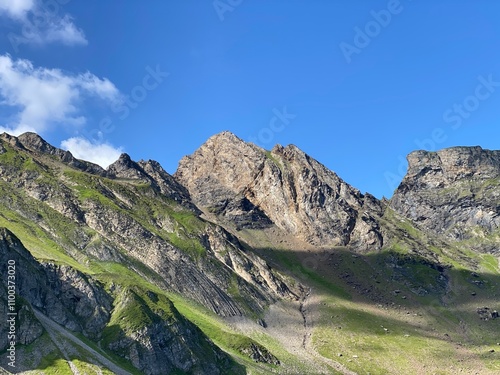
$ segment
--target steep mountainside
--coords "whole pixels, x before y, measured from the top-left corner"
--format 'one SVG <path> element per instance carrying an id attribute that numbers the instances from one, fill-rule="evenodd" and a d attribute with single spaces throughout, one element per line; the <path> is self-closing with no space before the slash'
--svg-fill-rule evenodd
<path id="1" fill-rule="evenodd" d="M 245 142 L 227 131 L 214 136 L 191 155 L 182 159 L 173 177 L 155 161 L 133 161 L 126 153 L 106 169 L 75 158 L 70 153 L 53 147 L 36 134 L 26 133 L 18 137 L 0 134 L 0 273 L 6 276 L 9 259 L 16 262 L 17 368 L 8 367 L 7 326 L 0 326 L 0 371 L 30 374 L 368 374 L 499 374 L 500 293 L 499 236 L 500 152 L 462 146 L 435 152 L 416 151 L 408 156 L 409 170 L 391 201 L 381 201 L 350 186 L 330 170 L 294 146 L 275 146 L 270 152 Z M 0 287 L 0 310 L 7 316 L 7 283 Z"/>
<path id="2" fill-rule="evenodd" d="M 95 165 L 74 159 L 71 154 L 52 147 L 35 134 L 28 133 L 16 138 L 5 134 L 1 136 L 0 161 L 0 224 L 16 233 L 42 263 L 37 268 L 53 268 L 53 279 L 61 278 L 67 282 L 74 283 L 69 275 L 91 275 L 103 284 L 98 294 L 103 296 L 97 304 L 103 311 L 98 326 L 89 331 L 68 316 L 54 316 L 60 309 L 51 310 L 49 316 L 65 327 L 98 341 L 105 348 L 121 354 L 136 367 L 149 374 L 162 374 L 170 360 L 171 367 L 203 373 L 220 373 L 213 361 L 201 370 L 195 370 L 200 363 L 195 356 L 197 346 L 206 346 L 200 333 L 194 336 L 170 325 L 168 316 L 176 314 L 168 298 L 156 296 L 154 288 L 179 294 L 222 316 L 259 315 L 268 304 L 278 299 L 298 299 L 278 274 L 256 255 L 245 250 L 236 238 L 221 228 L 199 218 L 187 192 L 155 162 L 134 163 L 125 154 L 106 171 Z M 38 293 L 20 289 L 19 293 L 33 308 L 40 308 L 47 303 L 35 299 Z M 175 342 L 165 334 L 170 331 L 187 343 L 186 353 L 181 355 L 171 347 Z M 148 282 L 141 288 L 128 280 L 126 269 Z M 48 285 L 47 276 L 41 276 L 36 285 Z M 188 359 L 183 364 L 173 358 Z M 27 278 L 28 272 L 20 275 L 21 279 Z M 149 342 L 153 336 L 160 342 Z M 104 330 L 104 336 L 96 334 Z"/>
<path id="3" fill-rule="evenodd" d="M 17 370 L 27 370 L 40 367 L 48 358 L 56 358 L 69 355 L 65 349 L 65 345 L 56 340 L 47 340 L 53 333 L 48 332 L 34 314 L 35 309 L 63 327 L 105 344 L 108 350 L 122 353 L 128 356 L 135 367 L 150 373 L 172 372 L 176 369 L 189 370 L 199 374 L 220 373 L 220 369 L 228 366 L 230 360 L 193 325 L 179 314 L 170 301 L 151 291 L 146 291 L 136 286 L 120 285 L 114 284 L 112 288 L 108 288 L 98 280 L 82 273 L 69 266 L 37 262 L 13 234 L 4 229 L 0 229 L 0 269 L 3 275 L 7 274 L 7 261 L 14 260 L 16 264 L 17 291 L 22 298 L 19 302 L 19 326 L 18 331 L 19 343 L 23 345 L 16 354 Z M 130 327 L 129 331 L 117 323 L 117 314 L 124 316 L 131 314 L 139 314 L 135 318 L 143 319 L 142 326 Z M 2 348 L 7 345 L 6 327 L 2 331 Z M 6 299 L 5 289 L 2 287 L 2 300 Z M 80 354 L 80 358 L 87 359 L 85 355 Z M 39 351 L 33 356 L 33 350 Z"/>

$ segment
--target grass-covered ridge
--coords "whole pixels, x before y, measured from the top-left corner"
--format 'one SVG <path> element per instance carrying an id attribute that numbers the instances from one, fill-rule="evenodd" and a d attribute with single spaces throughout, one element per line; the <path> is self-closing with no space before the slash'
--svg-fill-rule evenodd
<path id="1" fill-rule="evenodd" d="M 133 181 L 114 180 L 74 170 L 66 170 L 63 175 L 69 179 L 71 186 L 79 200 L 84 204 L 87 199 L 110 210 L 130 216 L 148 230 L 195 258 L 205 255 L 206 250 L 200 241 L 199 235 L 205 227 L 206 223 L 189 210 L 181 206 L 176 202 L 160 194 L 151 187 L 144 184 L 138 184 Z"/>

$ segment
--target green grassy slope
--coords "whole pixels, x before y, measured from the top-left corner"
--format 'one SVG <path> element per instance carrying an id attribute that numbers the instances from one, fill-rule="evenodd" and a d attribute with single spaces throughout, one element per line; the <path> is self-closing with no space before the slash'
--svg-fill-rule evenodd
<path id="1" fill-rule="evenodd" d="M 500 277 L 498 256 L 473 252 L 463 243 L 446 243 L 418 229 L 410 222 L 399 217 L 393 212 L 387 210 L 383 224 L 387 231 L 399 234 L 380 251 L 364 254 L 356 254 L 344 248 L 324 250 L 294 250 L 272 247 L 269 242 L 258 252 L 275 266 L 288 271 L 304 284 L 312 288 L 313 299 L 307 309 L 315 312 L 312 344 L 322 356 L 338 362 L 359 374 L 455 374 L 460 373 L 495 374 L 500 371 L 500 350 L 499 346 L 500 319 L 484 319 L 477 311 L 477 307 L 488 307 L 490 312 L 500 309 Z"/>

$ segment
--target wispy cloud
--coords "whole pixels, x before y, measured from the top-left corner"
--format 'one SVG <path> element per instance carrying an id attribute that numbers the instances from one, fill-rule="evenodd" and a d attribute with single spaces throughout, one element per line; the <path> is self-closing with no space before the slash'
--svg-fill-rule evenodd
<path id="1" fill-rule="evenodd" d="M 121 99 L 121 94 L 114 84 L 105 78 L 100 78 L 89 72 L 76 75 L 67 74 L 58 69 L 52 69 L 40 67 L 34 67 L 30 61 L 22 59 L 14 60 L 8 55 L 0 55 L 0 108 L 4 106 L 16 110 L 16 114 L 11 118 L 9 123 L 0 126 L 0 131 L 6 131 L 12 134 L 17 134 L 26 129 L 42 132 L 54 125 L 74 126 L 78 127 L 86 123 L 86 118 L 82 112 L 81 105 L 85 98 L 96 98 L 111 104 L 119 103 Z"/>
<path id="2" fill-rule="evenodd" d="M 22 19 L 26 16 L 27 12 L 32 10 L 35 5 L 35 0 L 0 0 L 0 14 L 5 12 L 9 16 L 16 19 Z"/>
<path id="3" fill-rule="evenodd" d="M 105 168 L 118 159 L 118 158 L 123 151 L 122 148 L 116 148 L 108 143 L 93 143 L 82 137 L 73 137 L 61 142 L 61 148 L 68 150 L 77 158 L 93 162 Z"/>
<path id="4" fill-rule="evenodd" d="M 82 30 L 77 28 L 72 21 L 71 16 L 66 15 L 62 18 L 57 18 L 50 22 L 46 28 L 39 34 L 38 43 L 51 42 L 60 42 L 67 45 L 75 45 L 80 44 L 85 45 L 88 43 Z"/>
<path id="5" fill-rule="evenodd" d="M 9 34 L 10 41 L 16 52 L 20 44 L 32 44 L 61 43 L 67 45 L 85 45 L 88 43 L 83 31 L 75 26 L 70 15 L 61 13 L 61 6 L 57 3 L 53 2 L 49 4 L 39 0 L 0 0 L 0 16 L 7 17 L 20 24 L 20 34 Z"/>

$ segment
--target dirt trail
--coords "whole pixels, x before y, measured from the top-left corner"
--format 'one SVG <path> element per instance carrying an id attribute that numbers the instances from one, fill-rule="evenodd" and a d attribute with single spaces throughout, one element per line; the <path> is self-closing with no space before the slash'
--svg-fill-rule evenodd
<path id="1" fill-rule="evenodd" d="M 302 343 L 302 346 L 305 350 L 307 345 L 309 337 L 311 336 L 311 328 L 313 327 L 308 327 L 308 323 L 310 326 L 311 319 L 308 319 L 307 313 L 307 309 L 306 304 L 311 292 L 310 288 L 301 299 L 299 307 L 299 311 L 301 314 L 303 321 L 303 325 L 305 330 Z"/>
<path id="2" fill-rule="evenodd" d="M 339 373 L 347 375 L 357 375 L 356 373 L 349 370 L 341 364 L 325 357 L 321 356 L 314 348 L 312 344 L 312 335 L 314 327 L 314 322 L 318 315 L 317 308 L 320 298 L 312 289 L 306 289 L 299 302 L 281 301 L 271 306 L 264 319 L 267 325 L 265 332 L 278 340 L 287 351 L 301 359 L 305 365 L 315 370 L 315 374 L 328 374 Z"/>
<path id="3" fill-rule="evenodd" d="M 47 332 L 51 340 L 59 350 L 68 364 L 70 368 L 73 375 L 80 375 L 80 373 L 78 369 L 71 360 L 62 341 L 59 340 L 59 339 L 53 330 L 49 329 L 49 328 L 45 323 L 45 322 L 40 319 L 41 314 L 35 311 L 35 315 Z"/>
<path id="4" fill-rule="evenodd" d="M 74 375 L 79 375 L 79 372 L 66 353 L 64 346 L 56 337 L 55 333 L 70 341 L 89 352 L 98 362 L 116 374 L 121 375 L 132 375 L 115 364 L 76 337 L 64 328 L 60 326 L 56 323 L 34 308 L 33 311 L 36 317 L 40 322 L 48 333 L 54 343 L 64 355 Z"/>
<path id="5" fill-rule="evenodd" d="M 357 375 L 357 373 L 350 370 L 340 363 L 325 357 L 318 353 L 312 342 L 312 335 L 315 323 L 319 318 L 319 313 L 318 308 L 321 304 L 321 299 L 319 295 L 312 290 L 310 290 L 304 302 L 303 308 L 304 314 L 304 318 L 306 322 L 306 333 L 304 337 L 305 349 L 316 361 L 321 361 L 344 375 Z"/>

